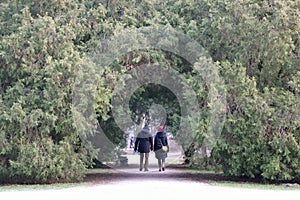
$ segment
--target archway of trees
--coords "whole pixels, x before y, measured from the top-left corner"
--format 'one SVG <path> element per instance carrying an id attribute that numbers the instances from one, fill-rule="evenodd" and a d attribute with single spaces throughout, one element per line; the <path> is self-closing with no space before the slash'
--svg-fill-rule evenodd
<path id="1" fill-rule="evenodd" d="M 228 0 L 165 0 L 132 0 L 128 1 L 114 0 L 92 0 L 88 1 L 74 0 L 3 0 L 0 7 L 0 134 L 0 183 L 45 183 L 80 180 L 84 177 L 86 169 L 92 165 L 95 153 L 93 149 L 82 143 L 73 120 L 73 90 L 76 79 L 86 64 L 91 62 L 88 56 L 90 52 L 102 46 L 101 41 L 128 29 L 161 25 L 171 27 L 185 34 L 202 45 L 212 59 L 224 81 L 224 89 L 226 93 L 226 119 L 219 140 L 207 161 L 219 167 L 226 176 L 247 177 L 275 181 L 300 181 L 300 97 L 299 93 L 300 89 L 300 2 L 291 0 Z M 210 108 L 207 89 L 202 79 L 184 59 L 165 51 L 156 49 L 141 49 L 127 54 L 120 58 L 115 58 L 115 62 L 108 66 L 105 71 L 95 72 L 101 76 L 95 95 L 96 104 L 91 106 L 95 109 L 98 120 L 110 140 L 120 147 L 124 147 L 125 135 L 114 121 L 111 111 L 111 98 L 119 76 L 143 64 L 159 63 L 177 71 L 187 79 L 189 84 L 194 89 L 200 108 Z M 152 105 L 161 105 L 166 114 L 165 123 L 172 133 L 177 136 L 180 107 L 168 89 L 159 85 L 152 84 L 143 86 L 136 90 L 130 101 L 131 117 L 137 124 L 143 115 L 148 116 Z M 207 115 L 203 112 L 202 120 L 195 124 L 197 131 L 193 146 L 197 148 L 201 146 L 207 125 Z"/>

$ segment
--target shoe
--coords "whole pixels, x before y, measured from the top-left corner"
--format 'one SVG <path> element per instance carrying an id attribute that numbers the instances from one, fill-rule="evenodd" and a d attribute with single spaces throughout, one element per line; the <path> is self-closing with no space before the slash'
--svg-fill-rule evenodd
<path id="1" fill-rule="evenodd" d="M 142 168 L 140 168 L 139 171 L 142 171 Z"/>
<path id="2" fill-rule="evenodd" d="M 159 169 L 159 172 L 161 172 L 161 169 Z"/>
<path id="3" fill-rule="evenodd" d="M 144 170 L 145 172 L 150 170 L 147 169 Z"/>
<path id="4" fill-rule="evenodd" d="M 166 168 L 162 167 L 162 171 L 165 171 L 165 169 Z"/>

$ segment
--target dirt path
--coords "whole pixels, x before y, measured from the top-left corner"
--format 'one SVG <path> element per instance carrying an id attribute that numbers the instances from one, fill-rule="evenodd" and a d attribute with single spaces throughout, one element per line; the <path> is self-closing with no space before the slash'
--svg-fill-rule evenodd
<path id="1" fill-rule="evenodd" d="M 166 171 L 162 172 L 159 172 L 156 166 L 150 164 L 149 171 L 145 172 L 143 171 L 139 171 L 139 165 L 132 165 L 127 167 L 111 169 L 106 173 L 102 173 L 88 174 L 85 180 L 86 182 L 91 183 L 96 185 L 99 184 L 104 184 L 130 180 L 131 181 L 166 181 L 170 180 L 175 181 L 181 181 L 200 182 L 204 184 L 209 184 L 208 181 L 210 180 L 214 180 L 218 181 L 222 180 L 226 181 L 226 178 L 220 175 L 216 174 L 196 174 L 184 173 L 181 169 L 176 166 L 170 166 L 170 165 L 166 167 Z"/>
<path id="2" fill-rule="evenodd" d="M 93 199 L 114 200 L 118 199 L 125 200 L 133 199 L 150 200 L 162 198 L 173 200 L 179 200 L 191 198 L 196 199 L 228 199 L 232 200 L 237 199 L 252 199 L 270 199 L 274 200 L 291 199 L 297 199 L 300 195 L 300 190 L 293 190 L 287 191 L 275 190 L 247 189 L 212 186 L 206 180 L 201 181 L 198 176 L 194 179 L 177 169 L 173 169 L 167 168 L 166 172 L 158 172 L 156 167 L 151 167 L 149 172 L 139 172 L 136 167 L 131 168 L 114 170 L 104 174 L 91 174 L 87 177 L 87 181 L 91 181 L 90 185 L 61 189 L 42 190 L 20 191 L 14 191 L 0 192 L 1 199 L 26 199 L 31 200 L 52 199 L 56 200 L 61 199 Z"/>
<path id="3" fill-rule="evenodd" d="M 94 174 L 89 174 L 85 181 L 88 182 L 88 185 L 62 189 L 32 190 L 24 191 L 8 191 L 0 192 L 1 199 L 41 200 L 78 199 L 87 200 L 91 199 L 116 200 L 154 200 L 158 199 L 171 200 L 186 200 L 192 198 L 196 200 L 201 199 L 219 199 L 242 200 L 266 199 L 278 200 L 289 199 L 298 199 L 300 195 L 300 190 L 289 190 L 285 191 L 279 190 L 270 190 L 254 189 L 236 188 L 213 186 L 207 180 L 219 180 L 223 177 L 217 175 L 209 174 L 192 175 L 184 173 L 180 170 L 175 168 L 171 168 L 171 164 L 167 167 L 165 172 L 158 172 L 157 167 L 153 161 L 148 172 L 139 172 L 137 163 L 131 163 L 129 167 L 110 170 L 106 173 Z"/>

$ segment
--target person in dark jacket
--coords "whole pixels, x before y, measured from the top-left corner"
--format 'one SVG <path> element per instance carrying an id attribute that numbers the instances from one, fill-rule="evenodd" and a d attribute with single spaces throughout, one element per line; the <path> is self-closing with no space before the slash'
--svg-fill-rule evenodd
<path id="1" fill-rule="evenodd" d="M 148 171 L 149 161 L 149 154 L 153 149 L 153 138 L 149 130 L 149 128 L 146 124 L 143 129 L 138 133 L 135 143 L 134 152 L 138 151 L 140 154 L 140 171 L 142 171 L 144 166 L 144 171 Z M 145 157 L 145 163 L 143 162 L 144 160 Z"/>
<path id="2" fill-rule="evenodd" d="M 169 149 L 167 136 L 164 130 L 164 127 L 162 126 L 161 125 L 158 129 L 158 131 L 155 136 L 154 141 L 154 148 L 155 156 L 158 160 L 158 163 L 159 171 L 164 171 L 165 169 L 165 159 L 167 156 L 168 151 Z M 163 150 L 163 146 L 167 146 L 168 150 L 166 151 Z"/>

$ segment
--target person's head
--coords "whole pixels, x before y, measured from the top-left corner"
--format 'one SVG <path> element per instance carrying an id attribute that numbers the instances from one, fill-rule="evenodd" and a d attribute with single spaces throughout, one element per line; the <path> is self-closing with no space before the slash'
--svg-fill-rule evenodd
<path id="1" fill-rule="evenodd" d="M 149 130 L 149 127 L 146 123 L 143 129 L 145 129 Z"/>
<path id="2" fill-rule="evenodd" d="M 159 133 L 160 132 L 164 131 L 164 127 L 163 126 L 159 126 L 158 129 Z"/>

